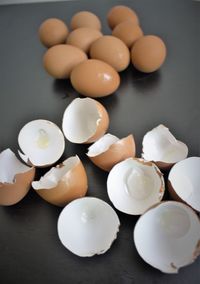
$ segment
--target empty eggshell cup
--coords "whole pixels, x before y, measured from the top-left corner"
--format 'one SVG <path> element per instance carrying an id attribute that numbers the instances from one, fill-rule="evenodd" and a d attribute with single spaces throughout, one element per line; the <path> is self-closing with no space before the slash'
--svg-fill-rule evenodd
<path id="1" fill-rule="evenodd" d="M 168 128 L 163 125 L 160 125 L 148 132 L 146 134 L 143 139 L 142 145 L 143 145 L 142 153 L 142 157 L 146 160 L 154 162 L 161 169 L 167 169 L 171 168 L 174 164 L 186 158 L 188 154 L 188 149 L 187 145 L 182 142 L 177 140 L 172 134 L 169 130 Z"/>
<path id="2" fill-rule="evenodd" d="M 107 133 L 88 148 L 88 152 L 87 155 L 92 162 L 97 166 L 102 169 L 106 171 L 110 171 L 113 166 L 118 163 L 130 157 L 135 157 L 135 142 L 132 134 L 124 138 L 120 139 L 115 136 L 108 133 Z"/>
<path id="3" fill-rule="evenodd" d="M 18 160 L 14 153 L 10 149 L 6 149 L 0 153 L 0 205 L 8 206 L 9 205 L 13 205 L 17 203 L 22 199 L 23 199 L 28 192 L 35 175 L 35 169 L 23 164 L 22 162 Z"/>
<path id="4" fill-rule="evenodd" d="M 148 209 L 162 200 L 164 193 L 165 188 L 164 181 L 162 174 L 156 165 L 151 162 L 148 162 L 142 159 L 129 158 L 115 165 L 111 170 L 108 176 L 107 183 L 107 189 L 108 195 L 115 208 L 124 213 L 132 215 L 141 215 Z"/>
<path id="5" fill-rule="evenodd" d="M 155 207 L 148 210 L 145 214 L 140 217 L 135 226 L 134 231 L 134 243 L 139 254 L 143 259 L 146 262 L 155 268 L 165 273 L 178 273 L 179 268 L 186 266 L 194 262 L 200 253 L 200 222 L 198 217 L 190 207 L 182 203 L 171 201 L 167 201 L 159 204 Z"/>
<path id="6" fill-rule="evenodd" d="M 63 116 L 62 127 L 65 137 L 71 142 L 80 144 L 85 143 L 90 143 L 94 142 L 104 135 L 109 125 L 109 117 L 107 112 L 103 105 L 95 100 L 90 98 L 76 98 L 68 105 L 65 111 Z"/>
<path id="7" fill-rule="evenodd" d="M 199 175 L 200 167 L 200 157 L 190 157 L 188 158 L 183 160 L 174 165 L 170 171 L 168 178 L 168 188 L 170 192 L 171 197 L 176 200 L 184 202 L 190 206 L 195 210 L 199 212 L 200 212 L 200 192 L 199 188 L 200 180 L 200 173 Z"/>
<path id="8" fill-rule="evenodd" d="M 41 177 L 39 181 L 33 181 L 32 186 L 39 195 L 46 201 L 54 205 L 60 206 L 64 206 L 71 201 L 78 198 L 85 196 L 88 186 L 87 179 L 87 175 L 83 165 L 78 156 L 74 156 L 67 159 L 63 162 L 55 167 L 51 168 L 45 175 Z"/>
<path id="9" fill-rule="evenodd" d="M 109 250 L 113 242 L 117 238 L 117 234 L 119 230 L 120 222 L 118 217 L 116 213 L 111 206 L 102 200 L 92 197 L 84 197 L 73 201 L 66 206 L 62 211 L 59 217 L 58 222 L 58 235 L 61 242 L 67 249 L 76 255 L 83 257 L 90 257 L 92 256 L 102 254 Z"/>
<path id="10" fill-rule="evenodd" d="M 64 151 L 65 147 L 64 135 L 57 125 L 47 120 L 38 119 L 30 122 L 25 125 L 21 130 L 18 136 L 18 143 L 22 152 L 18 151 L 20 156 L 27 164 L 32 165 L 38 167 L 46 167 L 55 163 L 62 155 Z"/>

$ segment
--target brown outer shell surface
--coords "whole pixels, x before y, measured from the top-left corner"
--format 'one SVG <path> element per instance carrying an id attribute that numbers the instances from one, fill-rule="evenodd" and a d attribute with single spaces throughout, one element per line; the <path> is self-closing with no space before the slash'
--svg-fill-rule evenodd
<path id="1" fill-rule="evenodd" d="M 57 79 L 65 79 L 69 78 L 70 75 L 73 68 L 80 63 L 86 60 L 87 59 L 87 55 L 80 49 L 74 46 L 65 44 L 61 44 L 52 47 L 48 49 L 43 58 L 43 61 L 44 67 L 48 73 L 52 76 Z"/>
<path id="2" fill-rule="evenodd" d="M 66 173 L 58 183 L 56 187 L 49 189 L 43 189 L 35 190 L 39 196 L 43 198 L 46 201 L 54 205 L 62 207 L 64 206 L 71 201 L 78 198 L 85 196 L 87 192 L 88 184 L 87 179 L 87 175 L 84 167 L 81 161 L 79 161 L 79 162 L 76 166 Z M 62 164 L 60 164 L 59 167 L 62 167 Z"/>
<path id="3" fill-rule="evenodd" d="M 126 21 L 119 24 L 113 29 L 112 34 L 114 36 L 120 39 L 126 44 L 128 48 L 131 48 L 136 41 L 141 37 L 143 36 L 143 32 L 140 26 L 138 25 L 134 22 L 130 20 L 128 21 Z"/>
<path id="4" fill-rule="evenodd" d="M 41 42 L 48 48 L 58 44 L 61 44 L 65 42 L 68 34 L 68 28 L 64 22 L 59 19 L 55 18 L 51 18 L 46 20 L 40 25 L 39 32 L 39 37 Z"/>
<path id="5" fill-rule="evenodd" d="M 139 23 L 139 20 L 137 14 L 130 8 L 126 6 L 121 5 L 117 5 L 112 8 L 111 9 L 108 14 L 107 16 L 107 20 L 110 27 L 112 29 L 116 26 L 122 22 L 126 21 L 127 20 L 131 20 L 137 24 Z"/>
<path id="6" fill-rule="evenodd" d="M 35 168 L 31 168 L 31 169 L 24 173 L 17 174 L 15 177 L 15 181 L 13 184 L 9 183 L 0 183 L 0 205 L 9 206 L 9 205 L 13 205 L 17 203 L 23 199 L 28 192 L 31 186 L 31 182 L 34 180 L 35 172 Z"/>
<path id="7" fill-rule="evenodd" d="M 95 134 L 88 139 L 84 144 L 87 144 L 92 143 L 96 141 L 102 137 L 106 132 L 109 126 L 109 116 L 107 111 L 102 104 L 97 101 L 96 100 L 96 104 L 98 112 L 101 118 L 101 119 L 97 127 Z"/>
<path id="8" fill-rule="evenodd" d="M 77 47 L 81 49 L 87 54 L 92 43 L 103 35 L 99 30 L 90 28 L 83 27 L 73 31 L 68 35 L 66 43 Z"/>
<path id="9" fill-rule="evenodd" d="M 112 66 L 115 70 L 119 72 L 125 70 L 128 66 L 130 62 L 130 54 L 129 50 L 125 44 L 122 40 L 116 37 L 108 35 L 101 37 L 92 43 L 91 47 L 90 48 L 90 56 L 91 58 L 101 60 Z"/>
<path id="10" fill-rule="evenodd" d="M 133 46 L 131 50 L 131 57 L 132 63 L 136 69 L 142 72 L 148 73 L 153 72 L 159 69 L 164 62 L 166 57 L 166 47 L 162 39 L 156 36 L 152 35 L 147 35 L 138 39 Z"/>
<path id="11" fill-rule="evenodd" d="M 72 84 L 75 90 L 81 94 L 92 98 L 103 97 L 110 95 L 115 92 L 118 88 L 120 84 L 120 79 L 119 75 L 115 69 L 108 64 L 102 61 L 94 59 L 90 59 L 79 64 L 72 70 L 70 78 Z"/>
<path id="12" fill-rule="evenodd" d="M 85 27 L 93 28 L 94 29 L 101 30 L 101 23 L 98 17 L 94 14 L 88 11 L 81 11 L 77 13 L 72 17 L 70 25 L 71 29 L 74 30 L 78 28 Z"/>
<path id="13" fill-rule="evenodd" d="M 118 141 L 110 146 L 108 150 L 96 156 L 92 157 L 88 156 L 91 161 L 97 166 L 105 171 L 110 171 L 114 165 L 130 157 L 135 157 L 135 143 L 133 135 L 130 135 Z"/>

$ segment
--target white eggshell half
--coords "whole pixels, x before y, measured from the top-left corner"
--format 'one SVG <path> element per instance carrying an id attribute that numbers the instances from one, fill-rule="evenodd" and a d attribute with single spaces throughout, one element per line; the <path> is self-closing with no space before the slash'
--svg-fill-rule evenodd
<path id="1" fill-rule="evenodd" d="M 62 243 L 68 250 L 77 255 L 83 257 L 88 257 L 92 256 L 96 254 L 103 254 L 110 248 L 112 243 L 116 239 L 118 230 L 119 230 L 120 222 L 117 215 L 110 205 L 103 201 L 97 198 L 89 197 L 82 197 L 84 198 L 77 199 L 68 204 L 62 211 L 59 217 L 58 222 L 58 234 L 59 238 Z"/>
<path id="2" fill-rule="evenodd" d="M 168 180 L 169 180 L 173 189 L 178 196 L 189 205 L 195 209 L 195 210 L 200 211 L 200 157 L 191 157 L 181 161 L 174 165 L 169 174 Z"/>
<path id="3" fill-rule="evenodd" d="M 38 167 L 42 167 L 50 165 L 56 162 L 62 155 L 64 151 L 65 147 L 64 135 L 63 134 L 57 125 L 47 120 L 38 119 L 30 122 L 25 125 L 21 130 L 18 137 L 18 142 L 21 149 L 23 153 L 19 152 L 20 156 L 26 162 Z"/>
<path id="4" fill-rule="evenodd" d="M 149 210 L 139 218 L 134 229 L 134 240 L 137 251 L 144 260 L 152 266 L 165 273 L 177 273 L 180 268 L 193 262 L 200 253 L 200 222 L 198 217 L 190 207 L 181 203 L 173 201 L 168 201 L 159 204 L 159 205 Z"/>
<path id="5" fill-rule="evenodd" d="M 116 208 L 121 211 L 128 214 L 134 215 L 138 215 L 142 214 L 149 208 L 157 203 L 162 199 L 164 192 L 164 180 L 160 171 L 154 163 L 147 162 L 142 159 L 129 158 L 114 166 L 111 170 L 108 176 L 107 183 L 107 187 L 108 195 L 111 201 Z"/>
<path id="6" fill-rule="evenodd" d="M 142 144 L 143 146 L 143 151 L 142 156 L 145 160 L 157 162 L 171 163 L 175 163 L 181 160 L 186 158 L 188 154 L 188 147 L 183 142 L 176 140 L 176 139 L 169 130 L 168 128 L 163 125 L 160 125 L 150 131 L 144 136 Z"/>

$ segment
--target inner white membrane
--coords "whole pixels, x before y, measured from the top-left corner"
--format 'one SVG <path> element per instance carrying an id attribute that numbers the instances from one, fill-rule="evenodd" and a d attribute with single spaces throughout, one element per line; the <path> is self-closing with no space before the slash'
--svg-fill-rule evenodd
<path id="1" fill-rule="evenodd" d="M 74 99 L 71 103 L 66 109 L 64 113 L 62 125 L 63 131 L 65 135 L 68 140 L 74 143 L 83 143 L 85 142 L 95 134 L 98 126 L 101 120 L 101 116 L 98 110 L 95 100 L 88 98 L 80 99 L 82 98 L 76 98 L 78 99 Z"/>
<path id="2" fill-rule="evenodd" d="M 102 153 L 106 152 L 110 147 L 110 146 L 119 141 L 119 138 L 111 134 L 108 133 L 106 134 L 94 143 L 88 148 L 88 153 L 86 154 L 90 157 L 94 157 L 100 155 Z"/>
<path id="3" fill-rule="evenodd" d="M 24 173 L 30 170 L 31 168 L 25 165 L 21 162 L 19 161 L 15 155 L 10 149 L 6 149 L 0 153 L 0 182 L 3 183 L 14 183 L 15 181 L 15 176 L 18 174 Z"/>
<path id="4" fill-rule="evenodd" d="M 49 189 L 53 188 L 57 186 L 59 181 L 66 175 L 66 173 L 73 169 L 80 161 L 78 157 L 79 156 L 75 156 L 67 159 L 63 162 L 61 167 L 52 167 L 45 175 L 41 177 L 39 181 L 33 181 L 32 183 L 32 187 L 36 190 L 45 189 Z"/>

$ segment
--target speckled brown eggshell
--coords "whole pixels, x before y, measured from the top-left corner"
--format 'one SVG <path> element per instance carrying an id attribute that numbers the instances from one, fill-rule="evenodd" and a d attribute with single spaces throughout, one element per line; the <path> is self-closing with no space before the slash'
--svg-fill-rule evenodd
<path id="1" fill-rule="evenodd" d="M 120 39 L 126 44 L 128 48 L 131 48 L 136 41 L 141 37 L 143 36 L 143 32 L 140 26 L 134 22 L 130 20 L 118 24 L 114 29 L 113 28 L 112 35 Z"/>
<path id="2" fill-rule="evenodd" d="M 136 69 L 137 69 L 142 72 L 148 73 L 153 72 L 159 69 L 164 62 L 166 57 L 166 47 L 162 39 L 156 36 L 152 35 L 148 35 L 140 38 L 136 41 L 131 50 L 131 57 L 132 63 Z"/>
<path id="3" fill-rule="evenodd" d="M 43 189 L 35 190 L 36 193 L 46 201 L 54 205 L 62 207 L 73 200 L 82 197 L 86 195 L 88 187 L 87 175 L 84 167 L 81 161 L 79 161 L 79 162 L 76 166 L 66 173 L 58 183 L 56 187 L 49 189 Z M 62 167 L 62 164 L 60 164 L 59 167 Z"/>
<path id="4" fill-rule="evenodd" d="M 130 62 L 130 54 L 129 50 L 125 44 L 124 43 L 124 42 L 117 38 L 116 37 L 107 35 L 108 36 L 103 36 L 92 43 L 91 47 L 90 48 L 90 54 L 91 58 L 101 60 L 107 63 L 112 66 L 115 70 L 119 72 L 125 70 L 128 66 Z"/>
<path id="5" fill-rule="evenodd" d="M 49 74 L 53 77 L 57 79 L 65 79 L 69 78 L 71 72 L 74 67 L 87 59 L 87 55 L 80 49 L 74 46 L 65 44 L 60 44 L 62 45 L 57 45 L 47 50 L 44 56 L 43 61 L 44 67 Z"/>
<path id="6" fill-rule="evenodd" d="M 39 30 L 39 36 L 40 40 L 44 46 L 45 45 L 48 48 L 58 44 L 61 44 L 65 42 L 68 34 L 68 28 L 66 24 L 61 20 L 56 18 L 51 18 L 46 20 L 40 25 Z"/>
<path id="7" fill-rule="evenodd" d="M 135 153 L 136 151 L 135 146 L 135 142 L 132 134 L 118 141 L 110 146 L 108 150 L 96 156 L 90 157 L 88 156 L 91 161 L 97 166 L 105 171 L 110 171 L 114 165 L 130 157 L 135 157 Z"/>
<path id="8" fill-rule="evenodd" d="M 73 31 L 68 35 L 66 43 L 77 47 L 81 49 L 87 54 L 92 43 L 103 35 L 99 30 L 91 28 L 83 27 L 84 28 L 80 28 L 76 29 Z"/>
<path id="9" fill-rule="evenodd" d="M 14 183 L 0 183 L 0 205 L 7 206 L 13 205 L 17 203 L 23 199 L 25 197 L 29 190 L 31 186 L 31 182 L 33 181 L 35 174 L 35 168 L 31 168 L 29 171 L 22 173 L 16 175 Z"/>
<path id="10" fill-rule="evenodd" d="M 83 62 L 78 65 L 73 69 L 70 77 L 72 85 L 76 91 L 85 96 L 92 97 L 92 98 L 103 97 L 110 95 L 116 91 L 120 83 L 120 79 L 119 75 L 115 70 L 115 69 L 106 63 L 99 60 L 94 59 L 90 59 Z"/>
<path id="11" fill-rule="evenodd" d="M 81 11 L 77 13 L 72 17 L 70 25 L 71 29 L 74 30 L 83 27 L 93 28 L 94 29 L 101 30 L 101 23 L 99 19 L 95 14 L 88 11 Z"/>
<path id="12" fill-rule="evenodd" d="M 126 6 L 122 5 L 118 5 L 113 7 L 112 7 L 107 16 L 107 20 L 110 28 L 112 29 L 119 24 L 123 22 L 129 20 L 131 20 L 138 25 L 139 21 L 138 17 L 134 10 Z"/>

